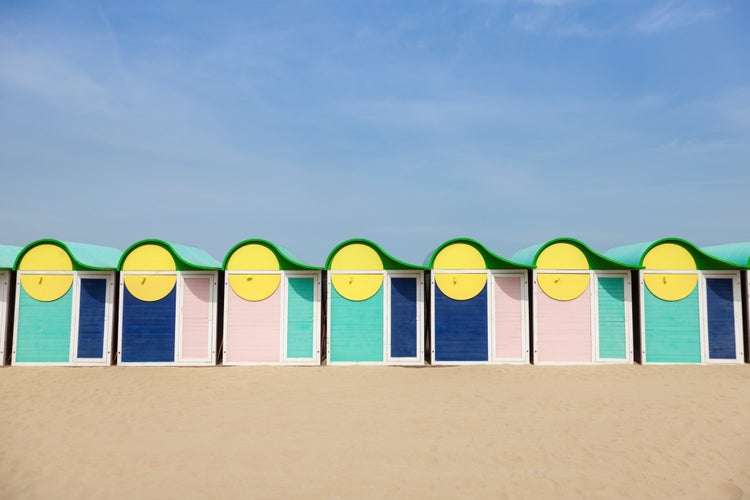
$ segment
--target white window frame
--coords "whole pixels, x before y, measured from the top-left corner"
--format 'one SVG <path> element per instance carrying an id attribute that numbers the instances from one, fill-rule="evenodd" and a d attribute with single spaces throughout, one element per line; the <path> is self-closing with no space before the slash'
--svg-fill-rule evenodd
<path id="1" fill-rule="evenodd" d="M 395 271 L 388 271 L 385 275 L 388 285 L 385 290 L 384 317 L 384 334 L 383 338 L 384 342 L 384 362 L 391 365 L 415 365 L 424 364 L 424 271 Z M 396 357 L 390 355 L 391 347 L 391 299 L 392 285 L 391 280 L 394 278 L 414 278 L 416 281 L 416 312 L 417 316 L 416 327 L 416 341 L 417 345 L 416 356 L 412 357 Z"/>
<path id="2" fill-rule="evenodd" d="M 744 362 L 743 330 L 742 319 L 742 292 L 740 271 L 701 271 L 699 277 L 699 296 L 700 300 L 701 352 L 702 363 L 709 364 L 734 364 Z M 709 354 L 708 319 L 707 298 L 707 279 L 732 279 L 733 288 L 733 304 L 735 335 L 735 358 L 731 359 L 710 359 Z"/>
<path id="3" fill-rule="evenodd" d="M 631 275 L 630 271 L 592 271 L 592 295 L 591 299 L 592 315 L 592 358 L 596 364 L 633 364 L 633 339 L 632 288 Z M 622 278 L 624 286 L 625 342 L 625 359 L 601 358 L 599 354 L 599 342 L 600 338 L 599 319 L 599 278 Z"/>
<path id="4" fill-rule="evenodd" d="M 70 353 L 69 357 L 71 364 L 83 366 L 111 366 L 113 319 L 114 293 L 115 271 L 77 271 L 74 277 L 73 304 L 73 314 L 71 320 Z M 78 358 L 78 333 L 80 321 L 80 303 L 81 279 L 101 279 L 106 281 L 104 331 L 102 358 Z"/>
<path id="5" fill-rule="evenodd" d="M 5 354 L 6 339 L 8 320 L 8 316 L 10 281 L 11 271 L 0 271 L 0 367 L 5 365 Z"/>

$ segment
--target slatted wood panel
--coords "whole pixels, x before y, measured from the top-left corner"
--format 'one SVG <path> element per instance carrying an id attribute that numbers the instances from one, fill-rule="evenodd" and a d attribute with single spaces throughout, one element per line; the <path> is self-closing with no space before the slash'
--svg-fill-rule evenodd
<path id="1" fill-rule="evenodd" d="M 142 301 L 133 296 L 126 287 L 123 287 L 121 342 L 121 361 L 126 362 L 141 363 L 174 362 L 175 356 L 176 287 L 161 299 L 153 302 Z"/>
<path id="2" fill-rule="evenodd" d="M 77 358 L 87 360 L 104 359 L 106 351 L 105 341 L 106 299 L 108 282 L 107 278 L 82 278 L 80 282 L 80 302 L 78 320 L 78 335 Z"/>
<path id="3" fill-rule="evenodd" d="M 417 358 L 417 279 L 411 277 L 391 278 L 391 335 L 390 356 L 397 358 Z"/>
<path id="4" fill-rule="evenodd" d="M 706 278 L 706 290 L 708 325 L 708 337 L 709 359 L 721 360 L 736 359 L 736 340 L 733 278 Z"/>
<path id="5" fill-rule="evenodd" d="M 495 358 L 499 360 L 520 360 L 524 358 L 523 347 L 523 308 L 525 304 L 522 300 L 523 279 L 519 277 L 494 277 L 494 290 Z"/>
<path id="6" fill-rule="evenodd" d="M 314 323 L 315 293 L 315 278 L 300 278 L 296 277 L 288 279 L 287 318 L 287 350 L 286 354 L 287 358 L 310 359 L 314 358 L 314 337 L 315 327 Z"/>
<path id="7" fill-rule="evenodd" d="M 701 363 L 701 353 L 699 307 L 698 286 L 684 299 L 677 301 L 665 301 L 656 296 L 644 285 L 645 335 L 645 362 L 674 363 Z"/>
<path id="8" fill-rule="evenodd" d="M 210 297 L 212 277 L 192 277 L 184 279 L 182 308 L 181 312 L 182 332 L 182 339 L 180 356 L 181 360 L 202 361 L 207 362 L 211 360 L 212 354 L 210 346 L 210 341 L 213 336 L 211 318 L 212 307 Z"/>
<path id="9" fill-rule="evenodd" d="M 27 294 L 25 290 L 20 285 L 17 325 L 17 332 L 15 362 L 48 363 L 66 363 L 70 361 L 70 342 L 73 287 L 61 297 L 56 300 L 48 302 L 38 301 Z"/>
<path id="10" fill-rule="evenodd" d="M 599 343 L 599 359 L 625 360 L 627 356 L 626 337 L 625 292 L 625 278 L 607 277 L 600 277 L 598 281 L 598 311 Z"/>
<path id="11" fill-rule="evenodd" d="M 454 300 L 443 293 L 437 285 L 433 287 L 434 294 L 435 344 L 434 348 L 436 361 L 453 362 L 488 361 L 487 285 L 473 298 L 466 300 Z"/>
<path id="12" fill-rule="evenodd" d="M 270 296 L 264 300 L 256 301 L 245 300 L 234 292 L 232 288 L 228 286 L 226 296 L 227 303 L 226 330 L 226 361 L 230 363 L 278 363 L 281 359 L 280 347 L 281 337 L 281 291 L 280 287 Z"/>
<path id="13" fill-rule="evenodd" d="M 331 362 L 384 362 L 383 346 L 384 332 L 383 315 L 384 307 L 383 286 L 371 298 L 361 301 L 352 301 L 341 296 L 332 285 L 330 291 L 330 326 L 329 337 Z"/>
<path id="14" fill-rule="evenodd" d="M 591 299 L 590 286 L 577 298 L 567 301 L 560 301 L 550 297 L 537 285 L 536 300 L 536 327 L 535 342 L 536 360 L 540 362 L 567 363 L 584 363 L 592 361 L 591 312 Z"/>

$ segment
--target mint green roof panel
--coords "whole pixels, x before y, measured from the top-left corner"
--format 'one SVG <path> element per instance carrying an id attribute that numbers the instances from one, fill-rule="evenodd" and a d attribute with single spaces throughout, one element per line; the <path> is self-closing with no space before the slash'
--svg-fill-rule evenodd
<path id="1" fill-rule="evenodd" d="M 702 247 L 703 251 L 715 257 L 742 267 L 750 268 L 750 242 L 740 242 L 734 243 Z"/>
<path id="2" fill-rule="evenodd" d="M 0 245 L 0 270 L 12 270 L 18 256 L 22 249 L 21 247 L 10 246 L 4 245 Z"/>
<path id="3" fill-rule="evenodd" d="M 393 257 L 387 253 L 379 246 L 370 240 L 358 238 L 354 238 L 345 241 L 336 246 L 330 253 L 325 264 L 325 269 L 330 270 L 331 263 L 334 256 L 339 250 L 345 246 L 352 244 L 360 244 L 371 247 L 381 258 L 385 270 L 426 270 L 426 267 L 417 265 L 409 264 Z"/>
<path id="4" fill-rule="evenodd" d="M 226 255 L 222 264 L 222 269 L 226 270 L 227 264 L 233 253 L 243 246 L 250 244 L 257 244 L 266 247 L 275 254 L 279 261 L 280 268 L 283 270 L 321 270 L 324 268 L 301 263 L 288 249 L 274 244 L 269 241 L 262 239 L 255 238 L 245 240 L 233 246 Z"/>
<path id="5" fill-rule="evenodd" d="M 512 260 L 534 268 L 536 268 L 538 258 L 542 251 L 553 244 L 560 243 L 567 243 L 572 245 L 579 249 L 586 256 L 590 270 L 625 270 L 639 267 L 638 265 L 634 266 L 622 260 L 609 257 L 597 252 L 581 241 L 573 238 L 562 237 L 553 239 L 545 243 L 536 244 L 518 251 L 513 255 Z"/>
<path id="6" fill-rule="evenodd" d="M 424 259 L 424 266 L 433 269 L 434 267 L 434 261 L 439 252 L 444 248 L 455 243 L 463 243 L 476 249 L 482 256 L 484 260 L 486 269 L 494 270 L 507 269 L 528 269 L 531 267 L 526 265 L 517 263 L 499 256 L 489 250 L 483 245 L 477 241 L 469 238 L 455 238 L 445 242 L 439 246 L 430 254 Z"/>
<path id="7" fill-rule="evenodd" d="M 664 238 L 655 241 L 638 243 L 614 248 L 604 252 L 606 256 L 620 261 L 637 268 L 643 269 L 643 260 L 646 254 L 654 247 L 661 244 L 670 243 L 678 245 L 682 247 L 689 252 L 695 261 L 698 270 L 736 270 L 738 265 L 713 256 L 703 251 L 692 243 L 686 240 L 679 238 Z"/>
<path id="8" fill-rule="evenodd" d="M 118 270 L 121 270 L 127 255 L 137 247 L 149 244 L 160 246 L 167 250 L 175 260 L 177 270 L 221 270 L 221 263 L 205 251 L 195 247 L 165 241 L 158 239 L 144 239 L 132 245 L 122 253 L 118 266 Z"/>
<path id="9" fill-rule="evenodd" d="M 17 270 L 24 255 L 33 247 L 44 244 L 49 244 L 57 246 L 66 251 L 72 261 L 74 270 L 116 270 L 118 262 L 122 253 L 119 249 L 103 246 L 81 243 L 64 241 L 53 239 L 40 239 L 26 245 L 18 255 L 13 268 Z"/>

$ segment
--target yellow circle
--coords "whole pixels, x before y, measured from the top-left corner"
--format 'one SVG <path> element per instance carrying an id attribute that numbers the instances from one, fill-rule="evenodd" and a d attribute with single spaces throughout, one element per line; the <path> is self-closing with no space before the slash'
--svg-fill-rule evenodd
<path id="1" fill-rule="evenodd" d="M 382 260 L 376 251 L 368 245 L 353 243 L 342 248 L 336 253 L 331 262 L 331 271 L 354 271 L 363 270 L 374 271 L 383 270 Z M 361 301 L 372 297 L 381 287 L 384 279 L 383 274 L 366 274 L 349 273 L 345 274 L 331 274 L 331 281 L 337 292 L 345 298 L 354 301 Z"/>
<path id="2" fill-rule="evenodd" d="M 231 274 L 229 278 L 229 283 L 234 292 L 245 300 L 258 301 L 268 298 L 277 290 L 281 280 L 281 274 Z M 246 270 L 250 271 L 257 270 L 267 271 L 280 270 L 278 259 L 273 251 L 263 245 L 252 243 L 241 247 L 233 252 L 227 263 L 227 270 Z"/>
<path id="3" fill-rule="evenodd" d="M 649 290 L 658 298 L 669 301 L 675 301 L 680 300 L 690 295 L 697 285 L 698 279 L 697 274 L 644 274 L 644 281 Z M 671 243 L 664 243 L 652 248 L 643 259 L 643 265 L 645 269 L 662 270 L 696 270 L 696 264 L 691 254 L 682 246 Z"/>
<path id="4" fill-rule="evenodd" d="M 66 251 L 57 245 L 47 244 L 41 244 L 32 248 L 25 254 L 20 263 L 19 270 L 24 271 L 73 271 L 72 262 Z M 72 273 L 64 275 L 57 274 L 51 275 L 45 274 L 21 275 L 21 284 L 28 295 L 37 300 L 46 302 L 55 300 L 66 294 L 72 285 L 73 277 Z"/>
<path id="5" fill-rule="evenodd" d="M 590 279 L 590 274 L 544 273 L 537 273 L 537 282 L 546 295 L 554 299 L 562 301 L 573 300 L 582 294 L 588 287 Z M 589 265 L 586 256 L 578 247 L 568 243 L 556 243 L 545 248 L 537 258 L 537 269 L 544 270 L 589 270 Z"/>
<path id="6" fill-rule="evenodd" d="M 140 274 L 124 274 L 124 283 L 129 292 L 139 300 L 150 302 L 159 300 L 169 294 L 176 284 L 176 275 L 172 274 L 167 275 L 144 273 Z M 175 262 L 171 254 L 161 246 L 152 244 L 146 244 L 136 248 L 128 254 L 123 264 L 123 271 L 176 271 Z"/>
<path id="7" fill-rule="evenodd" d="M 474 247 L 465 243 L 454 243 L 444 247 L 436 256 L 433 263 L 434 270 L 462 270 L 485 269 L 486 265 L 481 253 Z M 446 295 L 455 300 L 467 300 L 476 296 L 485 286 L 487 279 L 487 274 L 435 273 L 435 282 L 439 289 Z"/>

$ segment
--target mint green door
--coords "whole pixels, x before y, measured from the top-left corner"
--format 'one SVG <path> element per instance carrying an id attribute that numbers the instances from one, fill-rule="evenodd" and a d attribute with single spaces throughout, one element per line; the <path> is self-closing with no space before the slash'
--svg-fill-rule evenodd
<path id="1" fill-rule="evenodd" d="M 701 363 L 700 325 L 698 286 L 686 298 L 676 301 L 667 301 L 657 297 L 644 285 L 644 293 L 645 361 L 663 363 Z"/>
<path id="2" fill-rule="evenodd" d="M 339 294 L 332 284 L 330 290 L 330 326 L 329 337 L 331 362 L 380 362 L 384 361 L 383 346 L 384 331 L 383 314 L 383 305 L 384 297 L 383 286 L 371 297 L 362 301 L 354 301 L 347 299 Z"/>
<path id="3" fill-rule="evenodd" d="M 600 277 L 598 283 L 599 353 L 599 359 L 604 361 L 627 360 L 625 294 L 625 279 L 617 277 Z"/>
<path id="4" fill-rule="evenodd" d="M 70 361 L 70 344 L 73 286 L 63 296 L 53 301 L 46 302 L 37 300 L 28 295 L 21 284 L 19 286 L 19 297 L 15 354 L 15 362 L 52 363 L 66 363 Z"/>

